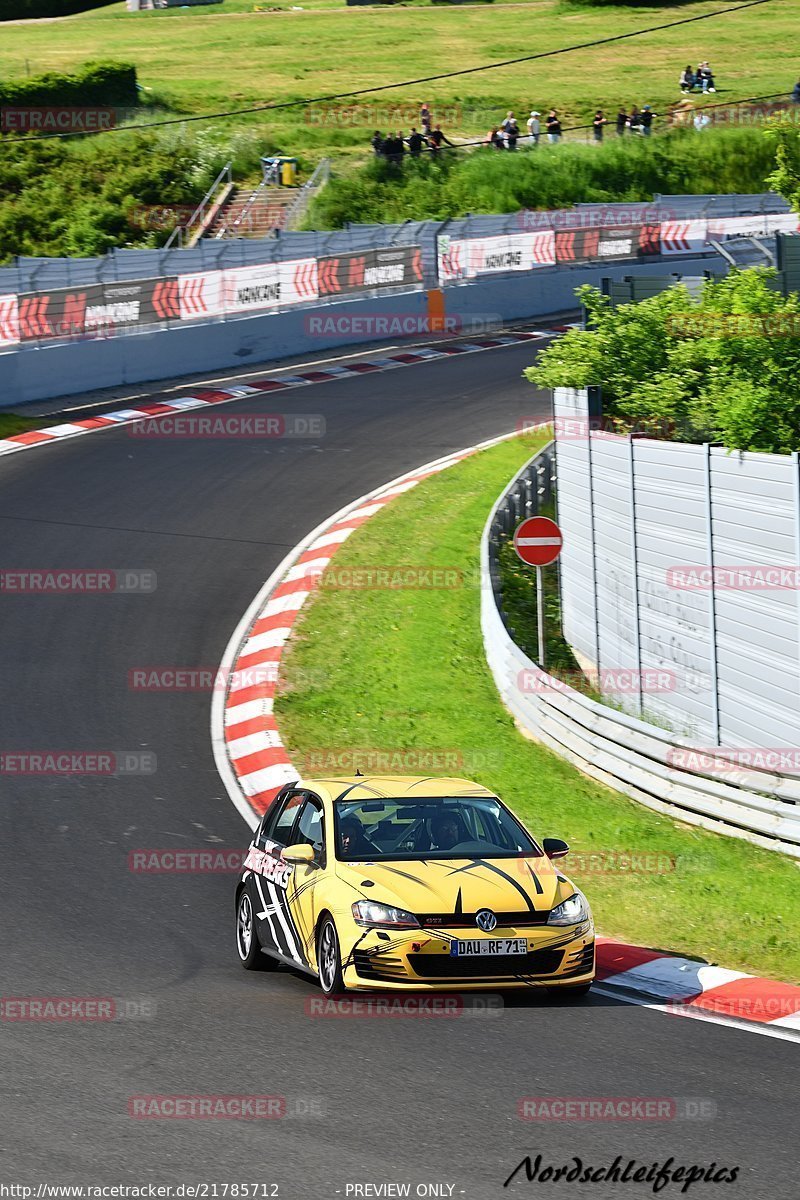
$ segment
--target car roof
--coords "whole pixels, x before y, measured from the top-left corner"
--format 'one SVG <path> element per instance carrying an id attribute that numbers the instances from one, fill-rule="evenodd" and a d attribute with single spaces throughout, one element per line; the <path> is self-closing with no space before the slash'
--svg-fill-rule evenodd
<path id="1" fill-rule="evenodd" d="M 339 776 L 300 780 L 297 786 L 308 789 L 333 801 L 346 797 L 350 801 L 398 798 L 434 800 L 455 797 L 477 796 L 482 797 L 494 797 L 494 793 L 481 785 L 467 779 L 447 777 L 387 776 Z"/>

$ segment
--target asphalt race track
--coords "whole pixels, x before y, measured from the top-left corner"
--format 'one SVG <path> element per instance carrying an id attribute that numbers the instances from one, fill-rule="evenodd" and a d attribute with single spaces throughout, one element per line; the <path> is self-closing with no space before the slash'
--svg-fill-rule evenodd
<path id="1" fill-rule="evenodd" d="M 130 1003 L 131 1019 L 89 1023 L 0 1021 L 0 1181 L 7 1183 L 140 1184 L 276 1183 L 279 1198 L 381 1195 L 352 1185 L 443 1185 L 438 1194 L 480 1200 L 499 1196 L 640 1197 L 654 1195 L 647 1183 L 527 1182 L 523 1171 L 506 1190 L 502 1184 L 527 1153 L 557 1167 L 579 1156 L 586 1166 L 605 1167 L 618 1155 L 645 1163 L 740 1167 L 734 1183 L 671 1184 L 658 1193 L 665 1200 L 687 1193 L 694 1200 L 798 1200 L 795 1048 L 783 1041 L 597 997 L 567 1005 L 515 997 L 495 1017 L 321 1019 L 308 1016 L 304 1002 L 321 994 L 311 981 L 287 970 L 262 975 L 241 970 L 233 946 L 233 874 L 135 874 L 127 866 L 132 849 L 243 848 L 248 832 L 217 776 L 210 745 L 208 692 L 150 694 L 128 687 L 128 671 L 141 666 L 217 667 L 230 634 L 258 588 L 289 548 L 332 511 L 404 471 L 514 427 L 519 418 L 546 415 L 546 400 L 519 377 L 533 349 L 522 345 L 298 389 L 279 397 L 249 397 L 217 411 L 322 413 L 328 434 L 318 442 L 141 440 L 123 428 L 10 456 L 0 464 L 0 564 L 7 569 L 90 568 L 155 570 L 158 589 L 143 595 L 1 595 L 3 749 L 153 751 L 159 767 L 153 776 L 3 777 L 0 811 L 0 967 L 4 997 L 115 997 Z M 516 1113 L 521 1097 L 653 1097 L 708 1101 L 709 1120 L 523 1123 Z M 152 1095 L 285 1095 L 288 1115 L 280 1120 L 136 1120 L 127 1113 L 130 1096 Z"/>

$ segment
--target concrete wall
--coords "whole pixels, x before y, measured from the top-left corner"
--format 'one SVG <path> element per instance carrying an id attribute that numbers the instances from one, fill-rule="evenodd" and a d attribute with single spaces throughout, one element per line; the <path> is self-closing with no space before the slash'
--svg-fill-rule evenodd
<path id="1" fill-rule="evenodd" d="M 265 366 L 296 355 L 324 353 L 337 347 L 400 340 L 378 328 L 354 329 L 349 320 L 340 333 L 322 335 L 311 327 L 312 318 L 404 317 L 424 318 L 428 313 L 428 292 L 418 291 L 214 322 L 179 323 L 147 332 L 102 339 L 72 341 L 49 346 L 21 347 L 0 355 L 0 409 L 61 396 L 72 396 L 104 387 L 150 382 L 183 374 Z M 667 273 L 665 260 L 652 257 L 645 262 L 602 263 L 588 267 L 541 269 L 518 275 L 486 279 L 444 288 L 445 314 L 468 331 L 471 320 L 477 333 L 494 322 L 534 318 L 575 308 L 575 289 L 586 282 L 598 285 L 601 277 L 620 279 L 629 275 Z M 669 270 L 691 275 L 710 267 L 719 270 L 725 263 L 717 254 L 669 261 Z"/>

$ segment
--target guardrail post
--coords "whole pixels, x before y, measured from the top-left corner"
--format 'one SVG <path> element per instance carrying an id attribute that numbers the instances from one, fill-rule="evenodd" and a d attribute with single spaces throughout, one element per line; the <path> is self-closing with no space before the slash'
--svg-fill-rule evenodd
<path id="1" fill-rule="evenodd" d="M 587 428 L 587 435 L 589 512 L 592 562 L 592 585 L 594 616 L 595 648 L 595 670 L 599 680 L 600 668 L 599 616 L 598 607 L 597 558 L 593 468 L 592 437 L 591 428 Z"/>
<path id="2" fill-rule="evenodd" d="M 800 453 L 794 451 L 791 456 L 792 460 L 792 473 L 794 520 L 795 552 L 795 563 L 800 568 Z M 800 671 L 800 587 L 796 592 L 797 616 L 797 632 L 798 644 L 797 649 L 798 667 Z"/>
<path id="3" fill-rule="evenodd" d="M 634 444 L 634 438 L 630 433 L 628 437 L 629 453 L 629 481 L 631 537 L 632 573 L 632 586 L 633 626 L 635 645 L 639 711 L 641 716 L 643 712 L 643 695 L 641 673 L 641 655 L 639 601 L 638 566 L 638 552 L 636 528 L 636 490 Z"/>
<path id="4" fill-rule="evenodd" d="M 713 520 L 711 474 L 711 444 L 705 443 L 703 447 L 707 553 L 710 572 L 709 603 L 710 662 L 712 685 L 712 724 L 715 746 L 720 744 L 719 695 L 717 649 L 716 611 L 715 596 Z"/>

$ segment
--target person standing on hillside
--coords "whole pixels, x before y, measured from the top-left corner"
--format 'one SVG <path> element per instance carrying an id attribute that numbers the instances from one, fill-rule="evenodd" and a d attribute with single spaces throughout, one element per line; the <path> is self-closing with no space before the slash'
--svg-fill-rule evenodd
<path id="1" fill-rule="evenodd" d="M 628 116 L 624 107 L 620 107 L 616 119 L 616 133 L 618 137 L 624 136 L 628 121 Z"/>
<path id="2" fill-rule="evenodd" d="M 540 113 L 533 109 L 527 122 L 528 135 L 532 146 L 538 146 L 540 135 Z"/>
<path id="3" fill-rule="evenodd" d="M 382 134 L 376 130 L 371 140 L 371 144 L 373 151 L 376 156 L 380 156 L 383 154 L 384 140 Z"/>
<path id="4" fill-rule="evenodd" d="M 441 127 L 438 123 L 428 136 L 428 140 L 430 147 L 434 154 L 439 152 L 443 143 L 453 148 L 455 144 L 449 141 L 441 129 Z"/>
<path id="5" fill-rule="evenodd" d="M 426 138 L 415 129 L 413 126 L 411 132 L 406 141 L 412 158 L 419 158 L 423 148 L 426 144 Z"/>
<path id="6" fill-rule="evenodd" d="M 551 144 L 556 144 L 560 141 L 562 133 L 561 124 L 556 111 L 553 107 L 550 111 L 546 120 L 546 125 L 548 140 Z"/>
<path id="7" fill-rule="evenodd" d="M 797 104 L 800 104 L 800 80 L 794 85 L 792 93 L 792 101 Z"/>
<path id="8" fill-rule="evenodd" d="M 604 126 L 609 122 L 604 116 L 603 111 L 598 109 L 595 114 L 592 123 L 594 141 L 600 144 L 603 140 L 603 134 Z"/>
<path id="9" fill-rule="evenodd" d="M 432 120 L 430 108 L 427 102 L 423 102 L 420 109 L 419 118 L 422 129 L 425 136 L 429 134 L 431 127 Z"/>
<path id="10" fill-rule="evenodd" d="M 519 136 L 519 126 L 513 113 L 509 113 L 503 125 L 503 127 L 506 137 L 506 148 L 510 151 L 516 151 L 517 143 Z"/>
<path id="11" fill-rule="evenodd" d="M 643 135 L 649 137 L 651 134 L 653 121 L 655 114 L 650 105 L 644 105 L 641 115 L 641 131 Z"/>
<path id="12" fill-rule="evenodd" d="M 641 115 L 637 105 L 633 105 L 628 121 L 628 123 L 631 133 L 635 133 L 641 135 L 642 131 L 641 120 Z"/>

